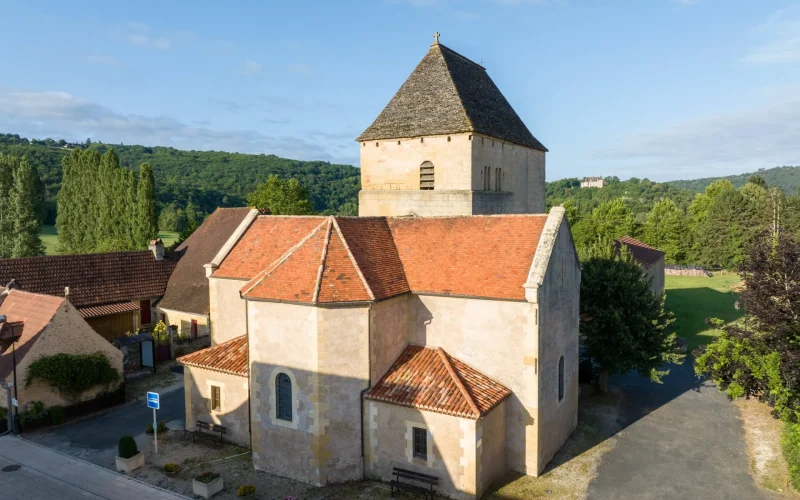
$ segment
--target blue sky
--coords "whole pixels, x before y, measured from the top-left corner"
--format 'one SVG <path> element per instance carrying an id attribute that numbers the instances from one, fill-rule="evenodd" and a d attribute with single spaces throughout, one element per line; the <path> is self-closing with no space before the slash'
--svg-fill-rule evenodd
<path id="1" fill-rule="evenodd" d="M 370 124 L 426 52 L 437 30 L 443 44 L 484 65 L 533 134 L 549 148 L 547 180 L 586 175 L 634 176 L 660 180 L 730 174 L 779 165 L 800 165 L 800 3 L 760 0 L 408 0 L 281 2 L 142 2 L 6 2 L 0 12 L 0 44 L 6 48 L 0 68 L 0 131 L 28 136 L 172 146 L 177 148 L 267 153 L 293 158 L 358 164 L 358 145 L 353 139 Z"/>

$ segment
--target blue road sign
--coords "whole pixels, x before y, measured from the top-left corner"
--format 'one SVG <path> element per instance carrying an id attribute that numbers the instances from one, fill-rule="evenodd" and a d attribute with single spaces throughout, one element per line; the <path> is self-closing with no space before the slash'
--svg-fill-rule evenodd
<path id="1" fill-rule="evenodd" d="M 157 410 L 159 409 L 159 394 L 157 393 L 151 392 L 147 392 L 147 407 L 150 408 Z"/>

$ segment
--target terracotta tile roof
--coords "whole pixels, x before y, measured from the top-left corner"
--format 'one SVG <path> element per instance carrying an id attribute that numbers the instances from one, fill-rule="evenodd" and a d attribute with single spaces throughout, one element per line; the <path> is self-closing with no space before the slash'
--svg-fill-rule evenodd
<path id="1" fill-rule="evenodd" d="M 244 297 L 310 303 L 380 300 L 408 292 L 469 296 L 525 301 L 524 287 L 547 215 L 506 215 L 494 216 L 412 218 L 356 217 L 259 217 L 234 248 L 214 275 L 233 276 L 251 280 L 241 289 Z M 307 229 L 307 233 L 299 237 L 299 231 Z M 281 248 L 284 253 L 276 255 L 276 250 Z"/>
<path id="2" fill-rule="evenodd" d="M 267 268 L 310 233 L 326 219 L 321 216 L 259 216 L 248 229 L 214 273 L 214 277 L 233 278 L 250 280 L 257 274 Z"/>
<path id="3" fill-rule="evenodd" d="M 180 258 L 169 280 L 164 296 L 158 304 L 161 308 L 204 315 L 210 313 L 208 281 L 204 265 L 211 262 L 239 225 L 250 212 L 250 208 L 218 208 L 183 242 L 178 246 L 175 252 Z"/>
<path id="4" fill-rule="evenodd" d="M 20 335 L 19 326 L 20 322 L 22 326 L 21 335 L 15 345 L 17 365 L 19 364 L 36 340 L 38 336 L 50 322 L 65 299 L 61 297 L 30 293 L 12 288 L 0 304 L 0 315 L 6 315 L 6 331 L 9 323 L 17 323 L 13 327 L 13 335 Z M 13 368 L 13 361 L 10 352 L 7 348 L 0 359 L 0 379 L 5 379 L 11 372 Z"/>
<path id="5" fill-rule="evenodd" d="M 244 377 L 248 377 L 248 343 L 247 336 L 243 335 L 211 347 L 194 352 L 178 358 L 177 361 L 186 366 L 201 368 Z"/>
<path id="6" fill-rule="evenodd" d="M 667 254 L 630 236 L 627 235 L 615 240 L 618 249 L 620 244 L 624 244 L 630 252 L 634 260 L 644 267 L 649 267 Z"/>
<path id="7" fill-rule="evenodd" d="M 17 288 L 34 293 L 63 297 L 65 287 L 70 287 L 70 302 L 78 308 L 90 306 L 162 296 L 175 265 L 173 259 L 156 260 L 152 252 L 148 250 L 136 251 L 37 257 L 0 260 L 0 283 L 5 284 L 13 279 Z"/>
<path id="8" fill-rule="evenodd" d="M 90 318 L 120 314 L 128 312 L 135 312 L 140 310 L 140 306 L 138 304 L 131 302 L 119 302 L 121 303 L 108 304 L 97 306 L 86 307 L 78 309 L 78 311 L 83 318 Z"/>
<path id="9" fill-rule="evenodd" d="M 475 132 L 543 151 L 548 151 L 531 133 L 489 76 L 483 67 L 443 45 L 437 43 L 431 46 L 428 52 L 377 118 L 359 137 L 357 141 L 368 141 L 390 138 L 403 138 L 469 132 Z"/>
<path id="10" fill-rule="evenodd" d="M 382 379 L 364 395 L 365 399 L 374 400 L 472 419 L 478 419 L 484 416 L 511 394 L 510 390 L 458 360 L 450 356 L 442 348 L 434 349 L 409 344 Z"/>

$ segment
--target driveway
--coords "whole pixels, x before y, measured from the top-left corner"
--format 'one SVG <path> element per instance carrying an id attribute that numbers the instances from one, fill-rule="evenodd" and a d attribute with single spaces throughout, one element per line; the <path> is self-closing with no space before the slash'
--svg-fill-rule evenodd
<path id="1" fill-rule="evenodd" d="M 697 379 L 692 371 L 693 359 L 688 355 L 683 365 L 673 367 L 661 386 L 636 375 L 628 375 L 612 379 L 613 390 L 621 392 L 625 428 L 616 437 L 616 446 L 604 457 L 588 490 L 588 499 L 632 498 L 641 499 L 765 499 L 776 498 L 757 487 L 749 472 L 749 462 L 742 425 L 734 407 L 712 382 Z"/>
<path id="2" fill-rule="evenodd" d="M 112 467 L 120 437 L 127 435 L 134 436 L 141 446 L 152 437 L 144 433 L 145 427 L 153 421 L 152 409 L 147 408 L 145 400 L 139 400 L 84 418 L 45 430 L 23 435 L 24 438 L 53 449 L 105 467 Z M 160 409 L 157 413 L 158 420 L 182 426 L 185 421 L 185 411 L 184 390 L 181 385 L 169 391 L 160 393 Z"/>
<path id="3" fill-rule="evenodd" d="M 0 499 L 51 500 L 59 499 L 70 500 L 99 500 L 103 499 L 126 500 L 183 500 L 187 498 L 143 483 L 126 477 L 116 473 L 56 452 L 10 435 L 0 437 Z"/>

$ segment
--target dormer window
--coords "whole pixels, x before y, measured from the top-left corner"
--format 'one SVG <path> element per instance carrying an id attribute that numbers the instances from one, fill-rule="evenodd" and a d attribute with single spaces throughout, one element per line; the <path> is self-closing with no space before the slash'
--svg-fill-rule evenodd
<path id="1" fill-rule="evenodd" d="M 427 161 L 420 166 L 420 190 L 434 190 L 434 166 L 431 162 Z"/>

